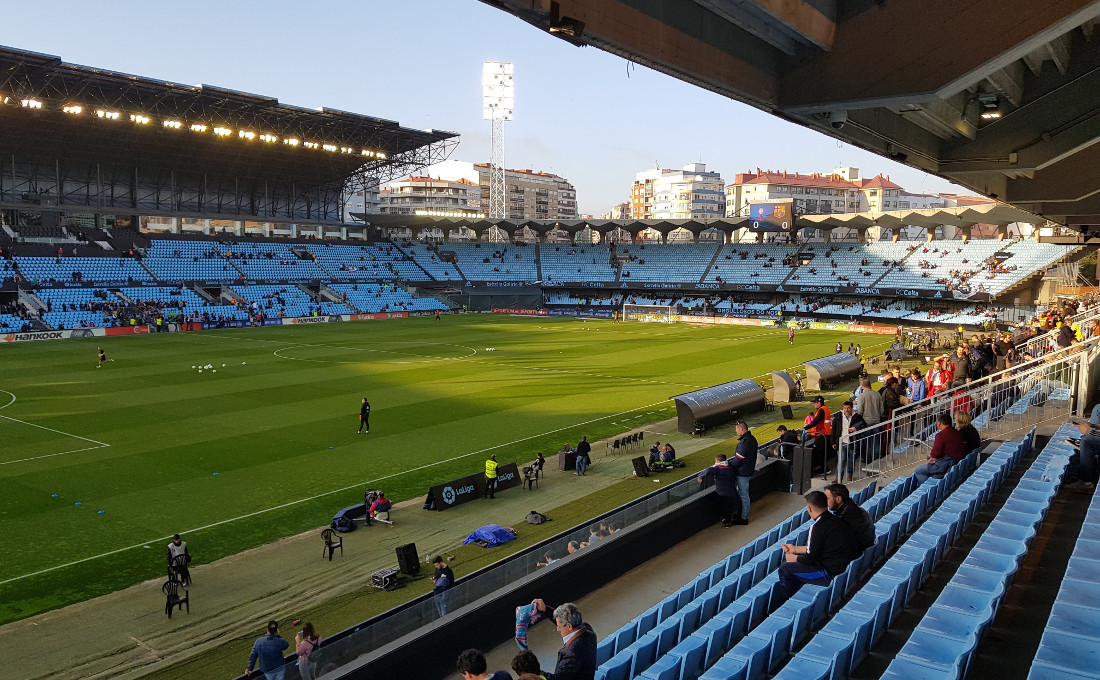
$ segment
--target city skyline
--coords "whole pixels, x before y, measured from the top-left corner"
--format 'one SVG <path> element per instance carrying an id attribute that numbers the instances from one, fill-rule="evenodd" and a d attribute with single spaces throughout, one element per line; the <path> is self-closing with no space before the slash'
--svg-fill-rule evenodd
<path id="1" fill-rule="evenodd" d="M 8 8 L 1 45 L 56 55 L 67 62 L 189 84 L 203 83 L 275 97 L 285 104 L 341 109 L 399 121 L 403 126 L 452 130 L 462 135 L 452 158 L 480 162 L 489 160 L 489 123 L 482 120 L 480 76 L 485 59 L 515 63 L 516 93 L 515 120 L 507 123 L 505 167 L 555 173 L 575 184 L 580 214 L 600 215 L 628 198 L 635 173 L 654 167 L 675 168 L 701 160 L 728 182 L 735 174 L 759 167 L 786 172 L 828 172 L 840 166 L 858 166 L 865 177 L 881 173 L 916 193 L 971 193 L 963 188 L 598 50 L 574 47 L 475 0 L 411 0 L 401 3 L 329 3 L 330 16 L 300 19 L 300 7 L 284 1 L 222 4 L 199 0 L 166 23 L 163 8 L 107 0 L 88 6 L 49 0 Z M 167 29 L 185 39 L 166 44 L 156 38 Z"/>

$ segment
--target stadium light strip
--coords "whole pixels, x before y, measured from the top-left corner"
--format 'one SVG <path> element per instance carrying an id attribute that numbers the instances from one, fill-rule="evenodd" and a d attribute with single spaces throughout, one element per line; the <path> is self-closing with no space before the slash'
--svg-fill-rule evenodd
<path id="1" fill-rule="evenodd" d="M 178 130 L 186 129 L 199 134 L 212 133 L 218 137 L 228 137 L 235 133 L 239 139 L 246 141 L 260 140 L 266 143 L 273 143 L 281 141 L 287 146 L 296 147 L 300 146 L 310 150 L 349 155 L 358 155 L 364 158 L 384 160 L 389 156 L 383 152 L 364 148 L 338 145 L 333 143 L 308 140 L 304 141 L 295 137 L 280 137 L 270 133 L 259 134 L 253 130 L 245 129 L 236 130 L 220 125 L 212 127 L 204 123 L 193 123 L 187 124 L 177 119 L 167 118 L 159 121 L 163 128 Z M 59 111 L 71 116 L 89 115 L 98 119 L 116 121 L 123 117 L 120 111 L 103 108 L 89 109 L 80 104 L 68 103 L 57 107 Z M 0 95 L 0 104 L 7 104 L 33 110 L 50 110 L 43 101 L 30 97 L 22 98 Z M 153 117 L 140 113 L 129 113 L 129 120 L 136 125 L 148 125 L 154 122 Z"/>

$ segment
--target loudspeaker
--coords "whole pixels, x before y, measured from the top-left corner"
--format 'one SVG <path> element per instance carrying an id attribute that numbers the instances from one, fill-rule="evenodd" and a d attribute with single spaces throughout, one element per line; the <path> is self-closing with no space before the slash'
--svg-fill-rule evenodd
<path id="1" fill-rule="evenodd" d="M 417 552 L 414 542 L 396 547 L 396 554 L 401 572 L 410 575 L 418 574 L 420 570 L 420 566 Z"/>
<path id="2" fill-rule="evenodd" d="M 794 418 L 792 406 L 788 405 L 781 406 L 781 410 L 783 418 L 789 420 Z"/>
<path id="3" fill-rule="evenodd" d="M 647 477 L 649 472 L 648 465 L 645 456 L 640 456 L 632 459 L 632 463 L 636 477 Z"/>
<path id="4" fill-rule="evenodd" d="M 791 492 L 803 495 L 811 490 L 811 475 L 813 463 L 813 447 L 812 443 L 806 446 L 798 445 L 793 446 L 791 453 L 792 457 L 791 466 Z"/>

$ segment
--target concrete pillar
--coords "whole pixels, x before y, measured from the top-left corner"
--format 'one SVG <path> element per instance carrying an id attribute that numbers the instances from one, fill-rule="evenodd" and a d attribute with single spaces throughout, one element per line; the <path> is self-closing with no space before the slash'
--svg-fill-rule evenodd
<path id="1" fill-rule="evenodd" d="M 823 239 L 825 243 L 831 243 L 833 230 L 831 229 L 821 229 L 823 235 Z"/>
<path id="2" fill-rule="evenodd" d="M 959 228 L 962 233 L 962 239 L 964 243 L 968 242 L 971 239 L 972 225 L 966 225 Z"/>
<path id="3" fill-rule="evenodd" d="M 998 240 L 1002 241 L 1007 238 L 1008 226 L 1007 224 L 998 225 Z"/>
<path id="4" fill-rule="evenodd" d="M 866 243 L 867 239 L 867 234 L 868 230 L 867 228 L 857 229 L 858 239 L 860 243 Z"/>
<path id="5" fill-rule="evenodd" d="M 933 227 L 931 228 L 926 228 L 926 242 L 930 243 L 934 240 L 935 228 Z"/>
<path id="6" fill-rule="evenodd" d="M 203 233 L 208 235 L 211 234 L 211 227 L 209 218 L 202 220 L 203 229 Z"/>

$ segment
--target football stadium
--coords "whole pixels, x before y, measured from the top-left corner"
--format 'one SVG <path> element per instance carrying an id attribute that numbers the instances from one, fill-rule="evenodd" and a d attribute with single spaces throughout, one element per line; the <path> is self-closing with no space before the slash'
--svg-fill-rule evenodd
<path id="1" fill-rule="evenodd" d="M 1097 678 L 1100 417 L 1100 287 L 1082 285 L 1081 271 L 1097 267 L 1095 151 L 1100 2 L 1005 9 L 970 1 L 952 10 L 884 3 L 809 2 L 798 8 L 759 3 L 495 2 L 488 4 L 571 44 L 598 48 L 958 183 L 988 198 L 948 207 L 861 211 L 808 210 L 802 199 L 770 200 L 712 219 L 506 217 L 447 208 L 388 215 L 344 210 L 357 187 L 408 178 L 450 156 L 459 134 L 340 110 L 299 108 L 262 95 L 78 66 L 48 54 L 0 47 L 0 519 L 0 638 L 9 678 L 548 678 L 560 680 L 763 680 L 767 678 Z M 928 49 L 928 63 L 865 55 L 873 35 Z M 979 14 L 991 23 L 986 41 L 962 41 Z"/>

